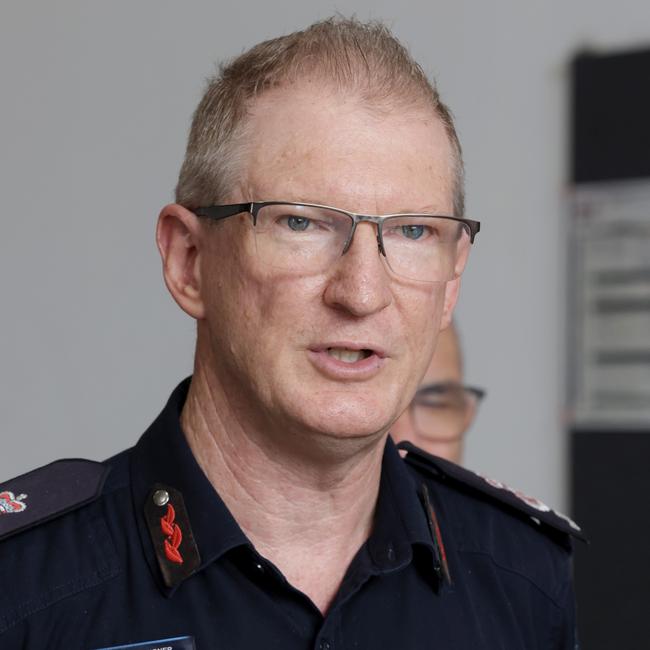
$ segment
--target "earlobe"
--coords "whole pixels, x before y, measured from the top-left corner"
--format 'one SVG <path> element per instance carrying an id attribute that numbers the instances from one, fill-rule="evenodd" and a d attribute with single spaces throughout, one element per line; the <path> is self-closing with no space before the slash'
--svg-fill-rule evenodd
<path id="1" fill-rule="evenodd" d="M 178 204 L 169 204 L 162 209 L 159 216 L 156 233 L 156 242 L 162 259 L 164 279 L 167 287 L 177 304 L 189 315 L 196 319 L 202 319 L 204 315 L 204 305 L 201 297 L 200 248 L 200 227 L 194 214 Z"/>

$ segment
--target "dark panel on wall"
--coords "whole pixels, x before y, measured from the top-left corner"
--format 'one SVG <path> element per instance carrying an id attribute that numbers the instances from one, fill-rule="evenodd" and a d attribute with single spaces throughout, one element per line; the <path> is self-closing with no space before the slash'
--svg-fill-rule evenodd
<path id="1" fill-rule="evenodd" d="M 573 141 L 572 180 L 579 183 L 596 181 L 650 177 L 650 49 L 634 52 L 603 56 L 584 54 L 577 56 L 573 64 L 573 90 L 572 133 Z"/>
<path id="2" fill-rule="evenodd" d="M 588 650 L 611 650 L 618 647 L 627 650 L 647 650 L 650 646 L 650 432 L 604 432 L 572 431 L 572 514 L 591 541 L 590 545 L 576 544 L 575 570 L 579 633 L 582 647 Z"/>

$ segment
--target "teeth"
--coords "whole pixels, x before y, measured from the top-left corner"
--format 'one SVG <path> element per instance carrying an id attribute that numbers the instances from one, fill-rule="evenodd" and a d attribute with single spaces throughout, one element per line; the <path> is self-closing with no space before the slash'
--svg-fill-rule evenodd
<path id="1" fill-rule="evenodd" d="M 328 348 L 328 353 L 335 358 L 346 363 L 354 363 L 366 357 L 363 350 L 352 350 L 344 348 Z"/>

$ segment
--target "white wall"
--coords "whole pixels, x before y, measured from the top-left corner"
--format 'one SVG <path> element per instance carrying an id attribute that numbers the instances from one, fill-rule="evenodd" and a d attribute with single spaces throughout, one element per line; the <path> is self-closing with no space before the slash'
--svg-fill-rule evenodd
<path id="1" fill-rule="evenodd" d="M 622 47 L 650 42 L 650 5 L 644 0 L 624 0 L 604 6 L 593 2 L 470 2 L 455 0 L 432 2 L 303 2 L 295 0 L 221 2 L 119 1 L 97 3 L 63 0 L 0 4 L 0 180 L 2 207 L 0 218 L 0 477 L 6 478 L 61 456 L 87 456 L 101 459 L 133 443 L 157 413 L 174 384 L 191 370 L 194 324 L 175 307 L 163 285 L 152 233 L 159 208 L 171 199 L 190 117 L 213 63 L 265 38 L 296 29 L 335 11 L 385 19 L 438 81 L 442 92 L 456 114 L 468 168 L 468 213 L 484 223 L 465 279 L 458 316 L 466 350 L 468 380 L 488 387 L 489 395 L 468 440 L 467 464 L 564 508 L 566 500 L 565 441 L 562 425 L 565 232 L 561 199 L 566 172 L 567 60 L 577 46 Z"/>

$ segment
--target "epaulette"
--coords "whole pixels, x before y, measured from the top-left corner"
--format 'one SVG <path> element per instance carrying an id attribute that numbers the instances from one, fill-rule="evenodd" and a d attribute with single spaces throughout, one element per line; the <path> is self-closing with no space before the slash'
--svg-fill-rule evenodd
<path id="1" fill-rule="evenodd" d="M 65 459 L 56 461 L 0 484 L 0 540 L 1 540 L 72 511 L 97 499 L 101 493 L 109 468 L 98 462 L 81 459 Z"/>
<path id="2" fill-rule="evenodd" d="M 407 441 L 398 444 L 397 448 L 407 452 L 404 461 L 436 478 L 444 480 L 450 480 L 471 490 L 479 492 L 526 515 L 537 525 L 543 524 L 553 529 L 582 540 L 587 541 L 579 526 L 567 516 L 554 510 L 536 498 L 528 496 L 500 482 L 487 478 L 447 460 L 429 454 Z"/>

